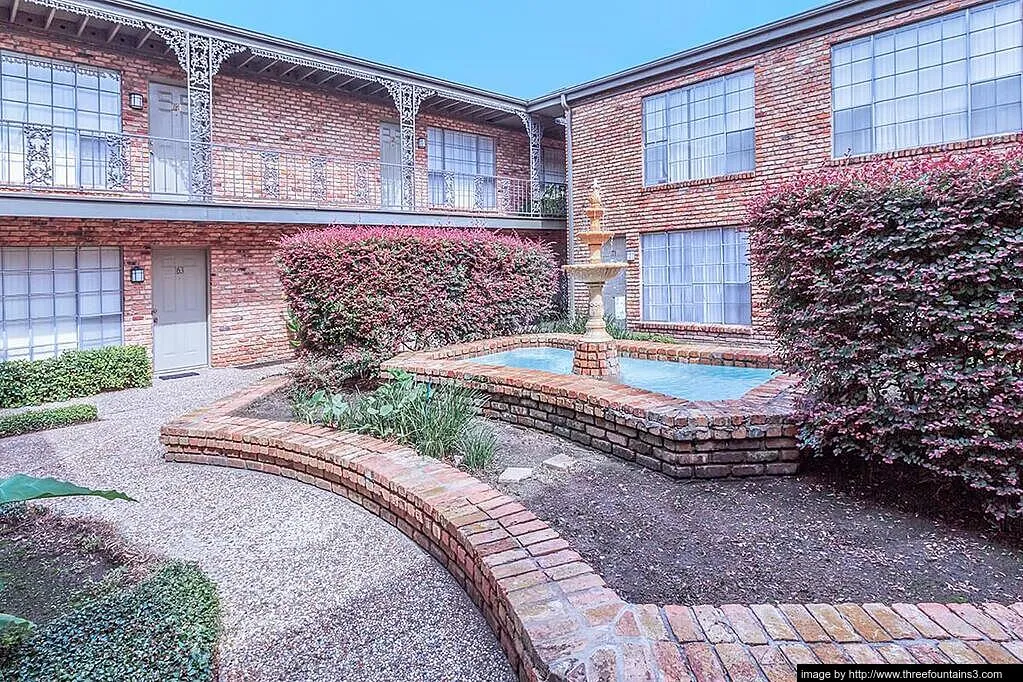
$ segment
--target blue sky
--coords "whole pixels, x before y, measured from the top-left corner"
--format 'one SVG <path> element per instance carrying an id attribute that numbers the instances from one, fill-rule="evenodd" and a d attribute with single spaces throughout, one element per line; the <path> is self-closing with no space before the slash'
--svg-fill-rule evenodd
<path id="1" fill-rule="evenodd" d="M 776 20 L 826 3 L 821 0 L 708 0 L 643 0 L 639 2 L 604 0 L 347 0 L 147 0 L 167 8 L 438 77 L 526 99 L 604 75 Z"/>

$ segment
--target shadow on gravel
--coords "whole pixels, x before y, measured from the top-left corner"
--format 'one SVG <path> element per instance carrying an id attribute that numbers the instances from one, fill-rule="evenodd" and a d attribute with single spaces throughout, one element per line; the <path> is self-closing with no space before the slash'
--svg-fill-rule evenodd
<path id="1" fill-rule="evenodd" d="M 225 677 L 223 682 L 262 682 L 270 680 L 335 680 L 339 682 L 431 682 L 444 681 L 513 682 L 516 678 L 499 647 L 487 647 L 483 656 L 465 656 L 468 642 L 462 637 L 472 637 L 464 629 L 465 615 L 455 615 L 476 607 L 445 582 L 451 580 L 431 566 L 424 566 L 434 560 L 424 554 L 419 563 L 408 566 L 408 572 L 396 579 L 370 584 L 352 593 L 344 608 L 311 612 L 303 626 L 284 632 L 275 632 L 264 640 L 244 646 L 245 657 L 228 666 L 233 670 L 261 670 L 250 677 L 240 672 Z M 476 645 L 471 648 L 478 652 L 484 648 Z"/>

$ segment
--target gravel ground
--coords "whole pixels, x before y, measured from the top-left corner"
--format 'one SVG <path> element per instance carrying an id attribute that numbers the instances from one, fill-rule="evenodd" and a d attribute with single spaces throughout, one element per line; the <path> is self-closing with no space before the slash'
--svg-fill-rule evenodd
<path id="1" fill-rule="evenodd" d="M 199 563 L 218 585 L 225 613 L 220 651 L 222 682 L 383 680 L 445 682 L 503 682 L 515 679 L 494 637 L 478 611 L 445 570 L 397 530 L 339 496 L 291 480 L 251 472 L 163 462 L 157 428 L 175 416 L 241 388 L 279 368 L 253 370 L 206 370 L 197 377 L 155 382 L 154 387 L 106 394 L 86 400 L 99 406 L 100 422 L 0 440 L 0 476 L 17 472 L 55 476 L 93 487 L 119 489 L 138 499 L 138 504 L 74 498 L 46 503 L 63 514 L 93 517 L 110 522 L 131 543 L 152 552 Z"/>
<path id="2" fill-rule="evenodd" d="M 1023 598 L 1023 553 L 1018 540 L 993 535 L 983 527 L 896 508 L 872 499 L 854 496 L 820 475 L 713 481 L 680 481 L 544 433 L 495 422 L 498 439 L 495 459 L 484 478 L 518 498 L 533 512 L 549 521 L 624 598 L 637 603 L 698 603 L 932 601 L 1017 601 Z M 532 466 L 536 475 L 520 483 L 498 484 L 497 475 L 507 466 Z M 575 462 L 567 473 L 544 468 L 541 461 L 558 454 L 568 455 Z M 931 499 L 933 509 L 955 508 L 955 500 Z"/>

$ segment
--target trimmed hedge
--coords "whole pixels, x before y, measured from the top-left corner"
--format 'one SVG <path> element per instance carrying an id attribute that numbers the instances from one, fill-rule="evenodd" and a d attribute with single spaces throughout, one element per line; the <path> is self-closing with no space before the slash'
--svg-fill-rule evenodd
<path id="1" fill-rule="evenodd" d="M 0 670 L 3 679 L 13 682 L 76 682 L 82 680 L 130 680 L 134 682 L 209 682 L 213 680 L 215 646 L 220 627 L 220 608 L 215 585 L 197 566 L 176 562 L 167 562 L 142 582 L 87 601 L 79 608 L 32 630 L 27 639 L 10 651 Z"/>
<path id="2" fill-rule="evenodd" d="M 991 155 L 811 175 L 762 195 L 750 205 L 751 260 L 765 281 L 782 356 L 789 369 L 807 377 L 801 442 L 814 454 L 905 462 L 966 483 L 987 498 L 987 511 L 995 520 L 1023 516 L 1023 165 L 1023 152 Z"/>
<path id="3" fill-rule="evenodd" d="M 282 241 L 277 257 L 285 294 L 293 319 L 292 329 L 303 352 L 316 356 L 365 355 L 375 364 L 400 352 L 515 333 L 552 314 L 559 272 L 555 256 L 549 247 L 514 236 L 476 230 L 389 228 L 335 228 L 292 235 Z"/>
<path id="4" fill-rule="evenodd" d="M 0 417 L 0 437 L 10 436 L 37 431 L 63 427 L 93 421 L 98 418 L 98 412 L 96 406 L 89 404 L 80 404 L 41 410 L 28 411 Z"/>
<path id="5" fill-rule="evenodd" d="M 147 349 L 141 346 L 112 346 L 89 350 L 66 351 L 55 357 L 35 361 L 19 360 L 0 362 L 0 408 L 9 408 L 63 401 L 104 392 L 152 385 L 152 368 Z"/>

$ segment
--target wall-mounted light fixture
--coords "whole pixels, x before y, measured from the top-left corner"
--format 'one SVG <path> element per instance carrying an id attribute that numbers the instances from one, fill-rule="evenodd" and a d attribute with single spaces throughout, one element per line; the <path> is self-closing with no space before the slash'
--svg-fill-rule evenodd
<path id="1" fill-rule="evenodd" d="M 144 105 L 144 96 L 140 93 L 134 92 L 129 94 L 128 99 L 128 104 L 131 109 L 139 110 L 143 109 Z"/>
<path id="2" fill-rule="evenodd" d="M 417 139 L 417 144 L 418 148 L 423 149 L 425 149 L 427 145 L 427 141 L 425 137 L 420 137 L 418 138 Z"/>
<path id="3" fill-rule="evenodd" d="M 145 276 L 144 267 L 136 265 L 131 268 L 130 273 L 130 279 L 131 283 L 138 284 L 145 282 Z"/>

